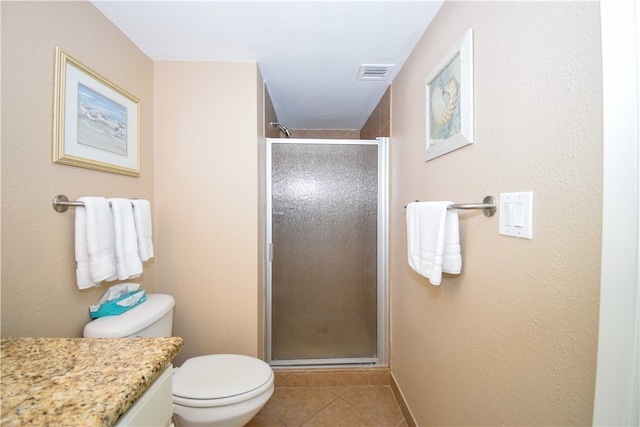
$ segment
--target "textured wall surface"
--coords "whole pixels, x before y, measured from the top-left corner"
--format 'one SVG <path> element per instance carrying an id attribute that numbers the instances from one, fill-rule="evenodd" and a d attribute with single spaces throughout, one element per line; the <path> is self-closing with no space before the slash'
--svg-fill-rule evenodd
<path id="1" fill-rule="evenodd" d="M 51 200 L 58 194 L 66 194 L 72 201 L 82 196 L 120 197 L 149 199 L 153 203 L 154 194 L 152 62 L 112 24 L 88 2 L 1 2 L 2 16 L 2 268 L 2 336 L 79 337 L 86 322 L 90 321 L 88 306 L 97 302 L 112 283 L 81 291 L 76 287 L 74 249 L 74 209 L 59 214 L 52 209 Z M 52 163 L 55 50 L 56 46 L 140 100 L 140 136 L 141 176 L 137 178 Z M 155 287 L 155 259 L 145 263 L 143 276 L 135 281 L 151 292 Z"/>
<path id="2" fill-rule="evenodd" d="M 601 63 L 598 3 L 446 2 L 393 84 L 391 157 L 392 161 L 391 251 L 392 371 L 419 425 L 591 425 L 597 339 L 601 204 Z M 73 199 L 85 195 L 140 197 L 155 201 L 156 260 L 146 264 L 141 283 L 150 291 L 158 290 L 176 295 L 176 333 L 186 338 L 181 358 L 225 350 L 258 355 L 260 338 L 259 284 L 259 178 L 261 115 L 256 64 L 186 64 L 186 69 L 151 62 L 88 2 L 2 2 L 2 336 L 79 336 L 88 317 L 87 307 L 101 297 L 106 286 L 81 292 L 75 286 L 73 251 L 73 211 L 60 215 L 51 208 L 51 198 L 61 192 Z M 55 46 L 67 52 L 141 100 L 141 178 L 134 178 L 51 163 Z M 413 199 L 476 202 L 489 193 L 534 191 L 534 240 L 520 240 L 497 235 L 498 217 L 487 218 L 478 212 L 461 213 L 463 274 L 445 277 L 441 287 L 433 287 L 407 267 L 404 205 Z M 429 162 L 424 163 L 424 78 L 468 28 L 474 28 L 475 144 Z"/>
<path id="3" fill-rule="evenodd" d="M 258 237 L 259 229 L 258 184 L 259 132 L 263 132 L 262 113 L 262 85 L 257 84 L 259 72 L 256 63 L 168 62 L 156 62 L 154 66 L 156 199 L 158 290 L 175 296 L 174 334 L 185 338 L 185 346 L 176 360 L 178 365 L 187 358 L 197 355 L 217 353 L 240 353 L 254 356 L 258 354 L 259 330 L 258 308 L 259 296 L 259 256 Z"/>
<path id="4" fill-rule="evenodd" d="M 392 160 L 391 253 L 392 371 L 419 425 L 591 425 L 597 342 L 600 262 L 602 175 L 602 130 L 600 26 L 598 2 L 446 2 L 393 83 L 391 156 Z M 534 240 L 524 240 L 498 235 L 498 215 L 487 219 L 480 211 L 459 212 L 463 267 L 461 275 L 446 275 L 438 288 L 411 270 L 407 263 L 404 205 L 411 200 L 452 200 L 459 203 L 480 202 L 485 195 L 519 191 L 534 191 Z M 424 79 L 470 27 L 474 33 L 474 144 L 425 163 L 424 158 Z"/>

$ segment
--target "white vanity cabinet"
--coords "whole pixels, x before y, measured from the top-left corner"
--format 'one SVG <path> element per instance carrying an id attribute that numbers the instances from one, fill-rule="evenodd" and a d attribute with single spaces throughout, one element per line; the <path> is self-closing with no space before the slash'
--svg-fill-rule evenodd
<path id="1" fill-rule="evenodd" d="M 170 363 L 133 405 L 129 409 L 126 413 L 121 416 L 114 426 L 120 427 L 129 426 L 133 427 L 150 426 L 170 426 L 172 423 L 172 386 L 173 368 Z"/>

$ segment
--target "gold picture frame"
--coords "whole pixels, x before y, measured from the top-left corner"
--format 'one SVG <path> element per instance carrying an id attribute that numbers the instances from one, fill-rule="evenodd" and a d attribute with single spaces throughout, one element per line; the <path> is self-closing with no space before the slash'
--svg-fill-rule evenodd
<path id="1" fill-rule="evenodd" d="M 472 29 L 468 29 L 464 35 L 425 79 L 425 131 L 426 135 L 425 162 L 473 143 L 473 34 Z"/>
<path id="2" fill-rule="evenodd" d="M 56 61 L 54 107 L 54 125 L 53 162 L 68 165 L 136 177 L 140 176 L 139 109 L 139 101 L 133 96 L 82 64 L 59 48 L 56 48 Z"/>

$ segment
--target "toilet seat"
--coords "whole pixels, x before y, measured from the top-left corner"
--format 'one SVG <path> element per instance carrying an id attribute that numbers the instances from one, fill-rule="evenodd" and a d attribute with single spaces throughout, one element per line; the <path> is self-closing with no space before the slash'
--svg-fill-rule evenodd
<path id="1" fill-rule="evenodd" d="M 210 407 L 227 405 L 249 399 L 264 392 L 273 385 L 273 372 L 268 364 L 256 358 L 242 355 L 228 354 L 216 354 L 196 357 L 189 359 L 173 374 L 173 400 L 174 404 L 192 407 Z"/>

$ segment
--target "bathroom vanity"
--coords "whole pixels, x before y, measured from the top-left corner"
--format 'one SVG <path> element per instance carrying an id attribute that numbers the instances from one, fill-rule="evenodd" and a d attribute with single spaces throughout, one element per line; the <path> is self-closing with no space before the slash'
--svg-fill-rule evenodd
<path id="1" fill-rule="evenodd" d="M 1 343 L 1 390 L 0 425 L 5 426 L 38 425 L 100 426 L 136 425 L 147 415 L 163 420 L 161 424 L 170 423 L 172 410 L 171 395 L 171 362 L 183 345 L 182 337 L 164 338 L 103 338 L 99 339 L 79 338 L 2 338 Z"/>

